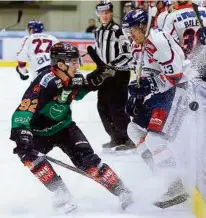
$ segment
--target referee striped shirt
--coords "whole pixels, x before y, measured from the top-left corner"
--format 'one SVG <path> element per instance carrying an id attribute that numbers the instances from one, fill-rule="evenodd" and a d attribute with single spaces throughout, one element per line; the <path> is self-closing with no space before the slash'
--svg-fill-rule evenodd
<path id="1" fill-rule="evenodd" d="M 96 51 L 101 60 L 107 64 L 109 64 L 109 63 L 113 66 L 120 67 L 124 66 L 125 67 L 129 65 L 133 58 L 132 58 L 130 45 L 128 40 L 128 43 L 124 43 L 121 39 L 125 38 L 125 37 L 122 31 L 121 27 L 112 20 L 110 23 L 105 26 L 102 25 L 101 27 L 97 28 L 95 32 L 94 31 L 96 41 L 95 46 Z"/>

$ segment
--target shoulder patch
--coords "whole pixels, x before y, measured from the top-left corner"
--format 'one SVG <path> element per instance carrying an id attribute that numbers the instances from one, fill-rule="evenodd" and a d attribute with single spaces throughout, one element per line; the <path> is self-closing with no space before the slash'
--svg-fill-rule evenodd
<path id="1" fill-rule="evenodd" d="M 115 26 L 114 24 L 112 28 L 115 30 L 121 29 L 119 27 L 119 26 L 115 24 Z"/>
<path id="2" fill-rule="evenodd" d="M 157 50 L 157 49 L 153 43 L 152 43 L 148 38 L 145 43 L 145 50 L 149 53 L 153 55 Z"/>
<path id="3" fill-rule="evenodd" d="M 62 88 L 63 86 L 61 79 L 57 79 L 59 80 L 55 80 L 55 82 L 57 86 L 58 89 Z"/>
<path id="4" fill-rule="evenodd" d="M 41 85 L 46 88 L 49 82 L 50 81 L 54 78 L 56 77 L 50 73 L 49 73 L 45 75 L 44 75 L 40 82 L 40 86 Z"/>

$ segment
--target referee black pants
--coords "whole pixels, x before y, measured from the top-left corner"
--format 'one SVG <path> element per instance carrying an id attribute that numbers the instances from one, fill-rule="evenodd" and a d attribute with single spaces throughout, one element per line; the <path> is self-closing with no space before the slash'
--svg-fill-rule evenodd
<path id="1" fill-rule="evenodd" d="M 128 86 L 130 78 L 130 71 L 117 71 L 115 76 L 112 78 L 107 78 L 99 89 L 98 92 L 98 101 L 97 105 L 98 111 L 104 127 L 106 131 L 110 136 L 112 141 L 113 140 L 118 144 L 124 143 L 128 140 L 127 129 L 128 123 L 130 122 L 130 118 L 125 112 L 125 107 L 128 97 Z"/>

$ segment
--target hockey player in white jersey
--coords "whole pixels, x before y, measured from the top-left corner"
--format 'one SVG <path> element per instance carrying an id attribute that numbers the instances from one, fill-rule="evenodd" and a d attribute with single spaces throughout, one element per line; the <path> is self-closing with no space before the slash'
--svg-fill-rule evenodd
<path id="1" fill-rule="evenodd" d="M 197 101 L 203 105 L 205 105 L 205 101 L 206 83 L 205 84 L 206 78 L 206 66 L 205 62 L 206 52 L 206 46 L 205 48 L 206 42 L 206 8 L 197 5 L 201 5 L 200 1 L 193 1 L 193 3 L 190 1 L 176 1 L 176 10 L 167 16 L 163 30 L 169 32 L 179 44 L 182 48 L 187 58 L 191 60 L 194 69 L 198 70 L 199 76 L 198 74 L 199 80 L 196 86 L 196 94 L 201 98 Z"/>
<path id="2" fill-rule="evenodd" d="M 147 13 L 140 9 L 129 11 L 123 19 L 123 28 L 130 31 L 131 37 L 136 44 L 142 46 L 142 62 L 141 60 L 142 71 L 137 80 L 131 82 L 129 86 L 129 92 L 130 96 L 126 108 L 127 112 L 133 117 L 133 121 L 128 126 L 128 135 L 137 146 L 141 156 L 152 171 L 161 172 L 164 168 L 165 176 L 167 177 L 170 171 L 176 170 L 176 162 L 172 152 L 168 146 L 167 136 L 168 126 L 177 114 L 173 115 L 179 105 L 177 100 L 186 94 L 183 84 L 188 80 L 190 69 L 189 62 L 185 60 L 184 53 L 179 45 L 174 40 L 170 34 L 164 32 L 157 28 L 150 28 L 148 21 L 148 17 Z M 187 199 L 188 195 L 185 190 L 180 176 L 174 173 L 173 177 L 169 185 L 168 191 L 161 200 L 155 203 L 155 205 L 164 208 L 184 202 Z"/>
<path id="3" fill-rule="evenodd" d="M 34 79 L 41 71 L 48 69 L 50 70 L 50 58 L 49 53 L 50 49 L 54 44 L 58 42 L 58 41 L 54 36 L 43 33 L 44 27 L 43 23 L 39 20 L 33 20 L 28 23 L 28 29 L 29 35 L 23 38 L 22 43 L 18 52 L 17 55 L 18 67 L 17 65 L 16 70 L 19 74 L 21 79 L 25 80 L 29 78 L 29 73 L 26 66 L 26 63 L 29 63 L 29 68 L 32 75 Z"/>
<path id="4" fill-rule="evenodd" d="M 154 22 L 153 25 L 159 27 L 161 30 L 163 26 L 167 15 L 168 15 L 168 7 L 167 9 L 168 4 L 169 4 L 167 0 L 163 0 L 161 1 L 153 1 L 151 2 L 151 6 L 156 8 L 156 14 L 154 18 Z"/>
<path id="5" fill-rule="evenodd" d="M 166 19 L 165 23 L 163 27 L 163 30 L 169 32 L 180 46 L 181 46 L 184 51 L 185 55 L 190 59 L 193 57 L 192 55 L 198 43 L 198 39 L 200 38 L 198 34 L 200 33 L 201 27 L 200 23 L 197 18 L 197 15 L 194 9 L 194 4 L 190 1 L 176 1 L 176 10 L 169 14 Z M 204 26 L 206 25 L 206 8 L 202 7 L 199 7 L 197 12 Z"/>

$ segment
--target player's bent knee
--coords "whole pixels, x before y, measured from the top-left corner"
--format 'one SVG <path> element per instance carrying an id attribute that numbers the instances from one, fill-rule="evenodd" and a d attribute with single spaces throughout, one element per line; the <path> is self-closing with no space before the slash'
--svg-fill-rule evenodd
<path id="1" fill-rule="evenodd" d="M 88 154 L 83 157 L 82 159 L 82 163 L 80 167 L 82 170 L 86 170 L 90 168 L 92 166 L 97 166 L 101 161 L 100 157 L 96 154 L 92 153 L 93 154 Z"/>
<path id="2" fill-rule="evenodd" d="M 160 153 L 161 149 L 165 149 L 167 146 L 167 140 L 163 138 L 163 136 L 161 134 L 153 132 L 148 132 L 147 137 L 146 135 L 145 142 L 147 147 L 154 155 L 158 150 Z"/>

